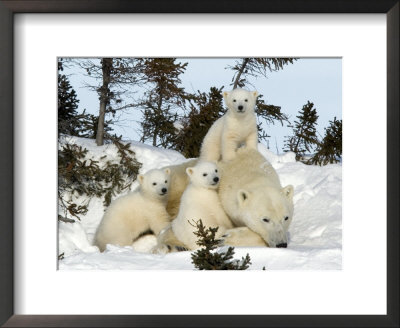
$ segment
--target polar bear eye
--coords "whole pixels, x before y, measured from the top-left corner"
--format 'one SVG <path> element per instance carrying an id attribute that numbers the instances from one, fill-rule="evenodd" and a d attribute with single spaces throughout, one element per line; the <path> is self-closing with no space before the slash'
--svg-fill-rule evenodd
<path id="1" fill-rule="evenodd" d="M 248 99 L 245 99 L 245 102 L 248 102 Z"/>
<path id="2" fill-rule="evenodd" d="M 215 170 L 216 174 L 218 171 L 216 168 Z"/>
<path id="3" fill-rule="evenodd" d="M 203 173 L 204 178 L 206 175 L 207 177 L 207 173 Z"/>
<path id="4" fill-rule="evenodd" d="M 267 223 L 268 223 L 271 221 L 267 218 L 263 218 L 263 221 Z"/>
<path id="5" fill-rule="evenodd" d="M 168 180 L 165 180 L 165 183 L 168 183 Z"/>
<path id="6" fill-rule="evenodd" d="M 153 182 L 154 187 L 156 185 L 158 184 L 155 182 Z"/>
<path id="7" fill-rule="evenodd" d="M 236 99 L 233 99 L 233 102 L 236 102 Z"/>
<path id="8" fill-rule="evenodd" d="M 287 216 L 283 219 L 286 221 L 290 218 Z"/>

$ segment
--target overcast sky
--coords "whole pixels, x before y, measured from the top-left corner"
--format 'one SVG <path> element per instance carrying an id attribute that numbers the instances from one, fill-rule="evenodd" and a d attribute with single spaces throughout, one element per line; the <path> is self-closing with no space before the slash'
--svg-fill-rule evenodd
<path id="1" fill-rule="evenodd" d="M 323 136 L 324 129 L 333 118 L 342 119 L 342 62 L 340 58 L 304 58 L 286 66 L 281 71 L 269 73 L 267 77 L 250 78 L 251 85 L 245 86 L 251 90 L 256 89 L 259 93 L 264 95 L 267 104 L 281 106 L 282 112 L 288 115 L 291 122 L 295 121 L 295 117 L 307 101 L 313 102 L 319 116 L 317 130 Z M 182 85 L 188 92 L 194 92 L 198 90 L 206 92 L 213 86 L 219 87 L 224 86 L 224 90 L 231 90 L 233 72 L 226 67 L 235 63 L 235 58 L 178 58 L 179 62 L 188 62 L 186 72 L 181 75 Z M 80 101 L 78 111 L 85 111 L 98 115 L 99 105 L 98 94 L 85 88 L 84 83 L 87 79 L 82 70 L 76 68 L 64 69 L 64 74 L 68 74 L 72 86 L 75 90 Z M 116 134 L 122 134 L 124 140 L 139 140 L 138 123 L 141 118 L 136 114 L 125 113 L 119 119 L 118 126 L 113 127 Z M 291 129 L 278 123 L 274 125 L 269 125 L 264 127 L 270 136 L 270 147 L 272 151 L 277 152 L 276 147 L 280 153 L 284 145 L 284 137 L 291 134 Z"/>

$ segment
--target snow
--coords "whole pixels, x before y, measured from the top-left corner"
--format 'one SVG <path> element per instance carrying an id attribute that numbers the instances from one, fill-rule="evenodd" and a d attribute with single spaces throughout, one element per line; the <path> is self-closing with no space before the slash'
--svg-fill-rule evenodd
<path id="1" fill-rule="evenodd" d="M 283 186 L 291 183 L 294 187 L 294 216 L 289 231 L 289 248 L 245 247 L 235 247 L 235 258 L 239 259 L 249 253 L 251 260 L 250 270 L 285 270 L 341 270 L 342 264 L 342 164 L 332 164 L 320 167 L 296 162 L 294 153 L 276 154 L 268 150 L 266 146 L 260 143 L 258 149 L 277 171 Z M 156 243 L 156 238 L 151 235 L 144 236 L 131 246 L 120 247 L 110 244 L 102 254 L 92 243 L 95 232 L 104 212 L 103 199 L 93 198 L 88 205 L 88 213 L 79 221 L 72 223 L 59 222 L 59 254 L 64 253 L 64 258 L 59 261 L 59 270 L 147 270 L 151 269 L 168 270 L 195 270 L 191 260 L 191 252 L 187 251 L 162 255 L 148 253 Z M 187 160 L 177 151 L 158 148 L 134 141 L 130 141 L 132 149 L 135 153 L 138 161 L 143 164 L 139 173 L 144 173 L 151 169 L 182 163 Z M 65 142 L 75 143 L 89 150 L 87 157 L 101 162 L 104 155 L 109 159 L 117 159 L 117 149 L 111 144 L 97 147 L 94 140 L 74 137 L 66 137 Z M 80 197 L 74 199 L 78 202 L 87 203 L 87 199 Z M 135 181 L 130 190 L 134 190 L 138 185 Z"/>

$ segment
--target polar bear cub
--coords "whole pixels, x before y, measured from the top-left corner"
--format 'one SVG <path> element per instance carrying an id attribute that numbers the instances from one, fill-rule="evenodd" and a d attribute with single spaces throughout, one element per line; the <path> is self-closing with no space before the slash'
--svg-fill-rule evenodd
<path id="1" fill-rule="evenodd" d="M 166 210 L 168 190 L 170 183 L 170 168 L 161 170 L 157 169 L 151 170 L 143 175 L 138 175 L 139 187 L 136 191 L 132 192 L 113 201 L 107 209 L 97 230 L 95 235 L 94 244 L 99 247 L 100 251 L 104 251 L 107 244 L 114 244 L 122 246 L 132 245 L 133 241 L 137 239 L 142 234 L 150 230 L 156 235 L 170 223 L 170 217 Z"/>
<path id="2" fill-rule="evenodd" d="M 236 151 L 244 142 L 247 148 L 256 149 L 258 141 L 257 136 L 257 124 L 254 109 L 258 95 L 257 91 L 248 91 L 241 89 L 235 89 L 230 92 L 224 92 L 223 95 L 228 111 L 212 125 L 204 139 L 201 148 L 200 155 L 200 159 L 206 161 L 218 161 L 222 158 L 223 161 L 231 161 L 235 156 Z"/>
<path id="3" fill-rule="evenodd" d="M 194 222 L 201 220 L 206 227 L 219 227 L 216 237 L 221 236 L 225 230 L 233 227 L 231 222 L 223 209 L 218 196 L 217 190 L 220 178 L 216 163 L 200 161 L 196 166 L 187 168 L 186 172 L 190 179 L 189 185 L 185 190 L 182 196 L 178 214 L 176 218 L 172 221 L 172 230 L 177 239 L 183 243 L 188 248 L 192 250 L 200 247 L 196 244 L 197 238 L 193 232 L 195 231 Z"/>

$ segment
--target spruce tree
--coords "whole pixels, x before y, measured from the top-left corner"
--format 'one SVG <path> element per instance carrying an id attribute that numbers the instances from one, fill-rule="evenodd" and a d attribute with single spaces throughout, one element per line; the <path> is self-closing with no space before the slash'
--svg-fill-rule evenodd
<path id="1" fill-rule="evenodd" d="M 292 63 L 298 59 L 292 58 L 241 58 L 237 60 L 233 66 L 229 66 L 227 67 L 235 72 L 232 78 L 232 88 L 242 88 L 250 84 L 248 80 L 249 77 L 259 77 L 257 76 L 267 77 L 269 73 L 278 71 L 283 69 L 285 65 L 294 64 Z M 262 99 L 264 95 L 260 94 L 257 100 L 255 111 L 258 117 L 258 135 L 259 139 L 267 140 L 270 137 L 263 128 L 264 122 L 268 125 L 278 122 L 283 126 L 284 122 L 288 122 L 288 116 L 281 112 L 281 107 L 266 103 L 266 101 Z"/>
<path id="2" fill-rule="evenodd" d="M 208 93 L 198 91 L 198 93 L 190 103 L 190 111 L 181 121 L 181 127 L 177 134 L 177 136 L 173 143 L 173 148 L 182 153 L 185 157 L 190 158 L 199 157 L 201 145 L 204 138 L 210 127 L 217 119 L 223 115 L 225 111 L 223 105 L 222 88 L 211 87 Z"/>
<path id="3" fill-rule="evenodd" d="M 335 116 L 333 121 L 329 121 L 329 126 L 325 129 L 325 133 L 324 137 L 322 141 L 318 146 L 314 155 L 309 161 L 312 164 L 325 165 L 329 163 L 336 163 L 341 161 L 342 151 L 342 120 L 337 120 Z"/>
<path id="4" fill-rule="evenodd" d="M 308 101 L 299 112 L 299 115 L 296 116 L 298 120 L 294 122 L 294 126 L 289 126 L 293 128 L 293 135 L 286 138 L 285 151 L 293 151 L 296 155 L 296 160 L 303 160 L 306 153 L 310 153 L 319 143 L 318 138 L 316 134 L 316 129 L 317 121 L 318 117 L 317 112 L 312 102 Z"/>
<path id="5" fill-rule="evenodd" d="M 234 247 L 228 247 L 227 252 L 217 251 L 217 248 L 221 245 L 221 240 L 215 238 L 216 232 L 218 231 L 218 227 L 214 228 L 210 227 L 206 229 L 201 220 L 193 223 L 197 229 L 194 233 L 198 238 L 197 244 L 202 248 L 191 254 L 192 262 L 197 269 L 202 270 L 246 270 L 252 262 L 248 253 L 245 258 L 238 260 L 233 259 L 234 253 Z"/>
<path id="6" fill-rule="evenodd" d="M 107 133 L 105 126 L 107 121 L 106 119 L 110 113 L 114 119 L 116 114 L 120 110 L 130 109 L 134 107 L 133 103 L 128 102 L 127 97 L 134 92 L 134 87 L 139 86 L 141 82 L 140 76 L 141 76 L 140 60 L 133 58 L 111 58 L 89 59 L 78 59 L 74 61 L 86 71 L 88 77 L 94 79 L 93 83 L 87 83 L 87 87 L 92 90 L 97 92 L 99 96 L 99 113 L 97 121 L 96 136 L 96 144 L 100 146 L 104 144 L 104 137 Z M 109 119 L 108 123 L 109 125 L 114 121 Z"/>
<path id="7" fill-rule="evenodd" d="M 80 123 L 79 136 L 85 138 L 96 139 L 98 128 L 99 118 L 100 117 L 92 114 L 86 114 L 84 109 L 84 111 L 79 117 Z M 112 130 L 111 126 L 113 122 L 110 118 L 109 120 L 104 121 L 103 126 L 103 140 L 110 141 L 108 137 Z"/>
<path id="8" fill-rule="evenodd" d="M 130 148 L 130 144 L 121 142 L 121 137 L 113 136 L 107 136 L 117 150 L 118 156 L 117 160 L 109 160 L 105 154 L 101 159 L 101 161 L 92 159 L 87 149 L 63 139 L 59 142 L 58 161 L 58 190 L 59 206 L 60 210 L 63 214 L 59 213 L 59 220 L 70 222 L 67 217 L 74 217 L 78 219 L 87 213 L 87 206 L 91 198 L 96 197 L 103 198 L 103 202 L 106 207 L 110 204 L 112 197 L 125 191 L 129 188 L 136 179 L 141 164 L 136 160 L 134 151 Z M 87 198 L 87 203 L 78 205 L 74 202 L 72 197 L 75 193 L 79 195 L 85 195 Z"/>
<path id="9" fill-rule="evenodd" d="M 232 79 L 233 89 L 237 88 L 241 88 L 248 84 L 247 78 L 250 76 L 255 77 L 259 75 L 267 77 L 268 72 L 274 72 L 282 69 L 286 65 L 291 64 L 298 59 L 292 58 L 241 58 L 236 61 L 234 66 L 228 66 L 228 68 L 234 71 L 234 75 Z"/>
<path id="10" fill-rule="evenodd" d="M 77 99 L 77 95 L 75 91 L 70 84 L 69 80 L 66 75 L 58 74 L 58 133 L 76 136 L 79 135 L 80 124 L 77 111 L 79 100 Z"/>
<path id="11" fill-rule="evenodd" d="M 255 108 L 255 112 L 258 118 L 257 129 L 258 127 L 258 135 L 259 139 L 267 140 L 270 136 L 267 134 L 263 128 L 263 123 L 270 124 L 275 124 L 275 121 L 277 121 L 283 126 L 284 122 L 288 122 L 288 118 L 286 114 L 282 113 L 280 106 L 270 105 L 271 104 L 266 104 L 264 98 L 263 100 L 263 95 L 260 94 L 257 98 Z M 264 120 L 260 120 L 261 117 Z"/>
<path id="12" fill-rule="evenodd" d="M 183 88 L 179 86 L 181 82 L 180 76 L 186 69 L 187 63 L 177 63 L 175 58 L 147 58 L 142 60 L 142 72 L 144 76 L 144 82 L 150 87 L 144 94 L 144 98 L 139 105 L 142 109 L 143 117 L 141 125 L 142 129 L 142 136 L 141 141 L 144 142 L 150 140 L 153 146 L 160 146 L 164 148 L 171 148 L 176 136 L 176 127 L 175 122 L 179 119 L 178 110 L 185 108 L 185 102 L 191 97 L 185 93 Z"/>

